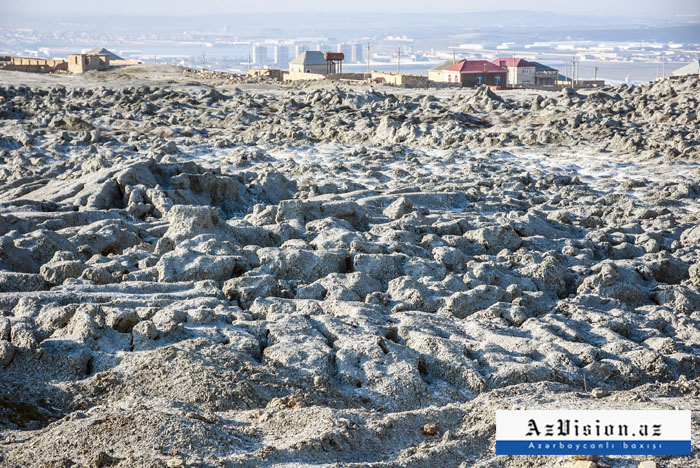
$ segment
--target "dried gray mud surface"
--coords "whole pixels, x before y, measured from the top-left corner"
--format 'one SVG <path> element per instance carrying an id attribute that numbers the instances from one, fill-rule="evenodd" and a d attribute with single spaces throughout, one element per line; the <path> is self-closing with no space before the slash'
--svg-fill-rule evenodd
<path id="1" fill-rule="evenodd" d="M 114 466 L 119 467 L 233 466 L 484 467 L 567 466 L 566 457 L 511 457 L 495 455 L 495 409 L 696 409 L 700 407 L 700 178 L 699 83 L 696 78 L 586 92 L 494 94 L 485 90 L 394 90 L 387 88 L 314 86 L 303 89 L 213 87 L 150 70 L 148 78 L 44 77 L 0 73 L 0 467 Z M 656 460 L 663 467 L 700 466 L 695 438 L 693 456 Z M 611 467 L 633 467 L 644 457 L 608 457 L 600 462 Z M 693 433 L 697 437 L 700 419 L 693 413 Z"/>

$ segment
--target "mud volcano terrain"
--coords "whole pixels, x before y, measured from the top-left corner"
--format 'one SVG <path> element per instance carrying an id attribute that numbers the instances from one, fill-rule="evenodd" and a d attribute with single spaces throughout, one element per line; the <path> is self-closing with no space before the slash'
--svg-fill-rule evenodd
<path id="1" fill-rule="evenodd" d="M 697 78 L 585 91 L 495 93 L 485 90 L 402 90 L 322 86 L 302 89 L 213 87 L 176 74 L 166 79 L 97 81 L 50 77 L 23 87 L 20 73 L 7 73 L 0 87 L 0 467 L 216 467 L 220 466 L 495 467 L 569 466 L 568 457 L 508 457 L 495 455 L 495 409 L 523 409 L 700 409 L 700 88 Z M 657 459 L 660 467 L 700 466 L 696 437 L 693 456 Z M 598 462 L 608 467 L 632 467 L 647 457 L 609 457 Z M 700 433 L 698 412 L 693 414 L 693 434 Z"/>

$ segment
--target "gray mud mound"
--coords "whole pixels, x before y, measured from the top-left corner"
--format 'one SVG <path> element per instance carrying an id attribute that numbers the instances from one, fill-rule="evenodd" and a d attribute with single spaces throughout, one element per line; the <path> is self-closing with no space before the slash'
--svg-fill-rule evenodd
<path id="1" fill-rule="evenodd" d="M 9 86 L 0 91 L 0 467 L 346 466 L 479 467 L 567 466 L 566 458 L 495 456 L 495 410 L 520 408 L 687 409 L 700 407 L 700 177 L 697 78 L 587 92 L 570 90 L 527 97 L 481 89 L 432 95 L 430 91 L 391 93 L 365 87 L 322 88 L 259 94 L 237 90 L 150 84 L 85 88 Z M 700 463 L 696 454 L 659 462 L 677 468 Z M 599 462 L 611 467 L 628 466 L 640 457 L 610 457 Z"/>

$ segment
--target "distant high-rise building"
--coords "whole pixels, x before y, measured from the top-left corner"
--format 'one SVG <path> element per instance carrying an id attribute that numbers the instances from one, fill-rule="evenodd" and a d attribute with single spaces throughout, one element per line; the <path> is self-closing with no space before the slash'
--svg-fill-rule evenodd
<path id="1" fill-rule="evenodd" d="M 363 48 L 362 44 L 356 43 L 350 45 L 350 54 L 349 61 L 356 63 L 363 61 Z"/>
<path id="2" fill-rule="evenodd" d="M 284 66 L 286 67 L 289 61 L 289 50 L 287 46 L 281 45 L 275 45 L 273 51 L 274 57 L 274 61 L 277 66 Z"/>
<path id="3" fill-rule="evenodd" d="M 260 44 L 254 44 L 252 50 L 252 63 L 255 65 L 261 66 L 267 63 L 267 50 L 265 46 Z"/>
<path id="4" fill-rule="evenodd" d="M 342 53 L 345 55 L 345 60 L 346 62 L 350 62 L 351 56 L 351 45 L 346 43 L 340 43 L 338 44 L 337 45 L 337 52 Z"/>
<path id="5" fill-rule="evenodd" d="M 302 52 L 308 49 L 307 48 L 304 44 L 296 44 L 295 47 L 295 57 L 301 55 Z"/>

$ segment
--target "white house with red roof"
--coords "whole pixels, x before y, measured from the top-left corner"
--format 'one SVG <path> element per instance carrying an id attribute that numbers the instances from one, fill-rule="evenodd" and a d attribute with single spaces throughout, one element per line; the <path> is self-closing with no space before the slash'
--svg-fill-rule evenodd
<path id="1" fill-rule="evenodd" d="M 508 70 L 507 83 L 509 86 L 516 85 L 532 85 L 536 84 L 536 64 L 521 58 L 499 58 L 491 63 Z"/>
<path id="2" fill-rule="evenodd" d="M 484 84 L 491 86 L 506 86 L 506 80 L 507 70 L 485 60 L 463 60 L 451 66 L 444 69 L 442 73 L 442 81 L 449 83 L 459 83 L 463 86 L 476 86 Z"/>

